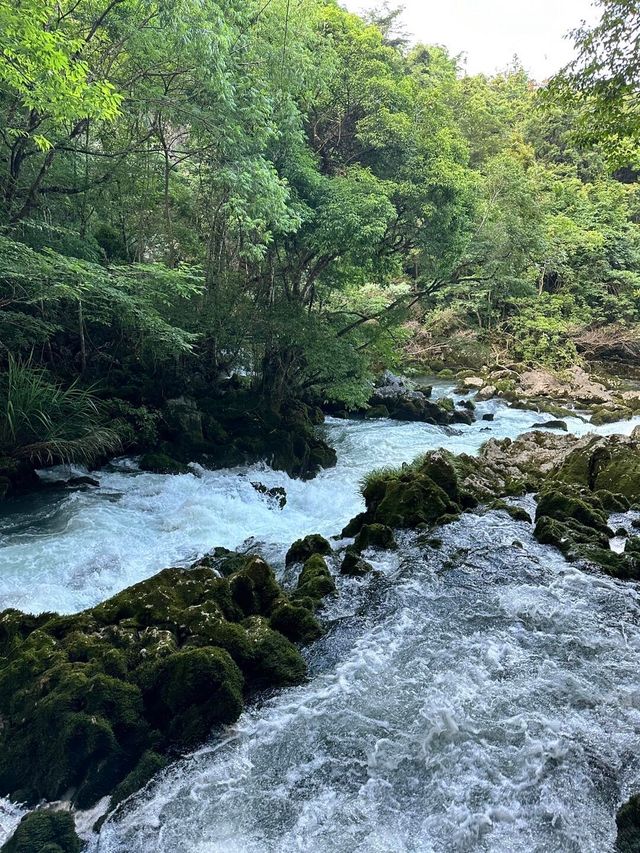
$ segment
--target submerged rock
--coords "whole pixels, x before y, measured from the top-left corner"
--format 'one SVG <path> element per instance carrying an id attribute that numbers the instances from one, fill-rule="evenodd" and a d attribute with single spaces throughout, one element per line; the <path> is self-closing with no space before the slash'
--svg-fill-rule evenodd
<path id="1" fill-rule="evenodd" d="M 247 696 L 260 689 L 297 683 L 306 676 L 305 662 L 291 640 L 304 641 L 318 637 L 321 630 L 312 612 L 323 591 L 334 584 L 323 560 L 320 569 L 306 561 L 301 589 L 308 600 L 291 602 L 279 586 L 271 568 L 258 556 L 237 554 L 225 577 L 204 562 L 192 569 L 167 569 L 88 610 L 72 616 L 49 614 L 34 616 L 7 609 L 0 616 L 0 793 L 29 804 L 66 798 L 77 808 L 87 808 L 114 791 L 119 800 L 145 782 L 170 752 L 192 748 L 206 738 L 213 727 L 236 720 Z M 233 555 L 218 554 L 211 559 L 220 563 L 233 561 Z"/>

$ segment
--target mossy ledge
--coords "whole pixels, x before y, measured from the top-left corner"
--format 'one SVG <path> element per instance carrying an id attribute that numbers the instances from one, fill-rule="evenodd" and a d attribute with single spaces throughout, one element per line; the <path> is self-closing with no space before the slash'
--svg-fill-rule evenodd
<path id="1" fill-rule="evenodd" d="M 217 549 L 189 569 L 169 568 L 82 613 L 66 616 L 49 613 L 33 616 L 9 609 L 0 614 L 0 793 L 27 805 L 64 800 L 79 809 L 89 808 L 106 795 L 112 795 L 111 808 L 145 784 L 172 756 L 199 745 L 216 726 L 236 721 L 246 700 L 259 690 L 297 684 L 306 677 L 306 665 L 295 643 L 314 640 L 322 633 L 314 612 L 324 595 L 335 587 L 322 556 L 308 558 L 292 597 L 284 593 L 269 565 L 259 557 Z M 3 850 L 22 850 L 20 838 L 33 830 L 39 838 L 46 827 L 63 819 L 40 809 L 26 820 Z"/>

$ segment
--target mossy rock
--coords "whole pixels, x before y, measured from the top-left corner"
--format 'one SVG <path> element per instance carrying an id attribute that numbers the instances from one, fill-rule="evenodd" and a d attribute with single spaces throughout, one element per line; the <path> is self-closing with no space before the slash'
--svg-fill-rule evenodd
<path id="1" fill-rule="evenodd" d="M 1 853 L 59 853 L 80 853 L 82 846 L 81 842 L 76 833 L 73 819 L 69 811 L 55 811 L 47 809 L 42 809 L 29 813 L 23 818 L 12 836 L 0 849 Z"/>
<path id="2" fill-rule="evenodd" d="M 330 555 L 332 551 L 331 546 L 327 539 L 318 534 L 310 534 L 301 539 L 297 540 L 292 544 L 287 553 L 285 558 L 285 562 L 287 566 L 297 563 L 303 563 L 310 557 L 315 554 L 323 556 Z"/>
<path id="3" fill-rule="evenodd" d="M 397 546 L 392 529 L 386 525 L 376 523 L 364 525 L 355 538 L 353 549 L 358 554 L 365 550 L 370 548 L 389 549 L 395 549 Z"/>
<path id="4" fill-rule="evenodd" d="M 607 523 L 607 518 L 601 507 L 594 506 L 593 498 L 590 503 L 583 499 L 556 489 L 550 489 L 539 494 L 536 512 L 536 521 L 545 516 L 562 521 L 572 520 L 580 524 L 606 534 L 610 532 Z"/>
<path id="5" fill-rule="evenodd" d="M 270 620 L 270 626 L 293 642 L 309 643 L 321 636 L 322 630 L 315 616 L 303 605 L 284 602 L 273 610 Z"/>
<path id="6" fill-rule="evenodd" d="M 625 406 L 618 406 L 613 408 L 605 407 L 598 407 L 593 411 L 590 423 L 597 426 L 614 423 L 621 421 L 627 420 L 633 417 L 633 413 L 631 409 Z"/>
<path id="7" fill-rule="evenodd" d="M 432 524 L 451 510 L 451 502 L 445 491 L 426 475 L 419 473 L 397 478 L 392 478 L 385 483 L 383 493 L 379 499 L 366 489 L 364 492 L 365 500 L 372 505 L 369 513 L 371 522 L 385 525 L 392 528 L 411 528 L 423 523 Z"/>
<path id="8" fill-rule="evenodd" d="M 592 487 L 596 491 L 605 489 L 615 494 L 621 494 L 632 503 L 640 501 L 640 449 L 622 445 L 618 447 L 614 445 L 600 452 L 595 467 L 595 477 Z"/>
<path id="9" fill-rule="evenodd" d="M 189 473 L 190 469 L 187 465 L 172 458 L 168 455 L 163 453 L 146 453 L 139 459 L 139 466 L 141 470 L 153 473 L 173 475 Z"/>
<path id="10" fill-rule="evenodd" d="M 186 649 L 155 662 L 140 672 L 139 678 L 144 694 L 147 715 L 153 725 L 165 734 L 169 741 L 180 747 L 192 747 L 201 742 L 215 725 L 229 723 L 237 719 L 242 710 L 244 680 L 241 672 L 228 653 L 218 647 Z"/>
<path id="11" fill-rule="evenodd" d="M 335 591 L 335 582 L 323 557 L 318 554 L 314 554 L 305 561 L 304 566 L 299 576 L 297 588 L 292 597 L 297 600 L 303 598 L 308 598 L 318 603 L 327 595 Z"/>
<path id="12" fill-rule="evenodd" d="M 389 410 L 386 405 L 382 404 L 378 404 L 380 405 L 371 406 L 365 411 L 364 417 L 368 419 L 376 419 L 389 418 L 390 415 Z"/>
<path id="13" fill-rule="evenodd" d="M 235 720 L 242 710 L 244 697 L 262 688 L 295 683 L 305 677 L 305 662 L 288 637 L 275 629 L 278 623 L 297 641 L 318 637 L 320 629 L 311 612 L 325 592 L 335 587 L 321 556 L 307 560 L 305 581 L 295 604 L 289 604 L 270 567 L 260 557 L 244 555 L 225 579 L 205 564 L 189 569 L 167 569 L 85 612 L 65 617 L 47 613 L 35 618 L 12 610 L 0 614 L 0 645 L 4 653 L 0 660 L 0 792 L 29 803 L 68 797 L 78 808 L 87 808 L 113 790 L 128 791 L 144 774 L 143 756 L 151 751 L 164 758 L 169 752 L 196 746 L 215 726 Z"/>
<path id="14" fill-rule="evenodd" d="M 628 498 L 621 494 L 615 494 L 606 489 L 599 489 L 593 494 L 600 502 L 604 509 L 613 513 L 622 513 L 627 512 L 630 508 L 631 504 Z"/>
<path id="15" fill-rule="evenodd" d="M 164 769 L 168 763 L 167 758 L 150 749 L 145 752 L 133 769 L 114 790 L 111 799 L 110 807 L 113 808 L 145 786 L 150 780 Z"/>
<path id="16" fill-rule="evenodd" d="M 341 574 L 353 577 L 361 577 L 373 571 L 373 566 L 362 558 L 353 548 L 347 548 L 340 569 Z"/>
<path id="17" fill-rule="evenodd" d="M 282 687 L 300 683 L 306 677 L 306 665 L 299 651 L 294 644 L 279 632 L 271 628 L 268 621 L 263 617 L 255 616 L 243 621 L 243 625 L 252 642 L 252 666 L 250 674 L 253 685 L 259 689 L 270 687 Z"/>
<path id="18" fill-rule="evenodd" d="M 532 520 L 530 515 L 524 508 L 510 504 L 502 500 L 498 500 L 491 503 L 488 508 L 490 509 L 503 511 L 509 514 L 513 520 L 525 522 L 531 524 Z"/>

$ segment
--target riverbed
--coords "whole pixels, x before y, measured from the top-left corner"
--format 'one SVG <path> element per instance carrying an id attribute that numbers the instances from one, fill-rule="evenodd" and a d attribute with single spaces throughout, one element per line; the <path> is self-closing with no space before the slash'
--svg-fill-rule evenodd
<path id="1" fill-rule="evenodd" d="M 415 851 L 577 851 L 612 851 L 616 807 L 640 782 L 640 690 L 637 682 L 640 648 L 638 587 L 569 566 L 555 549 L 537 544 L 528 525 L 498 511 L 469 515 L 437 532 L 443 544 L 436 548 L 415 534 L 403 534 L 399 551 L 367 555 L 378 571 L 361 581 L 338 576 L 338 593 L 326 607 L 327 636 L 306 650 L 310 673 L 308 683 L 261 699 L 232 726 L 193 755 L 177 762 L 124 806 L 90 840 L 90 853 L 247 853 Z M 139 472 L 127 459 L 99 473 L 99 489 L 51 493 L 9 504 L 0 522 L 0 606 L 33 611 L 83 609 L 168 565 L 186 565 L 216 545 L 258 550 L 284 575 L 284 553 L 293 540 L 312 531 L 333 537 L 363 507 L 358 485 L 368 470 L 403 463 L 436 446 L 473 454 L 490 437 L 514 437 L 547 418 L 493 401 L 479 404 L 476 424 L 450 429 L 411 422 L 329 420 L 324 428 L 338 452 L 338 465 L 305 484 L 262 466 L 213 472 L 194 467 L 191 474 L 167 476 Z M 253 488 L 254 481 L 286 488 L 288 504 L 280 511 Z M 597 428 L 598 433 L 631 432 L 640 419 Z M 566 419 L 570 430 L 582 435 L 590 426 L 578 417 Z M 20 812 L 7 809 L 0 823 L 8 832 Z M 440 382 L 435 393 L 450 394 L 452 387 Z"/>

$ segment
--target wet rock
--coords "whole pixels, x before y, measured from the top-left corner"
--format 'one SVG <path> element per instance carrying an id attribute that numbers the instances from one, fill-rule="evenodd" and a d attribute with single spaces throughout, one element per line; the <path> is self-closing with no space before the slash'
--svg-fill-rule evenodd
<path id="1" fill-rule="evenodd" d="M 614 423 L 632 418 L 634 414 L 629 407 L 610 405 L 594 408 L 590 423 L 596 425 L 601 425 Z"/>
<path id="2" fill-rule="evenodd" d="M 365 524 L 361 529 L 355 538 L 353 549 L 358 555 L 369 548 L 394 549 L 397 545 L 391 528 L 383 524 L 373 523 L 375 524 Z"/>
<path id="3" fill-rule="evenodd" d="M 252 487 L 260 494 L 264 496 L 270 505 L 279 509 L 283 509 L 287 502 L 286 490 L 282 487 L 268 487 L 264 484 L 259 482 L 251 482 Z"/>
<path id="4" fill-rule="evenodd" d="M 81 842 L 76 833 L 73 819 L 69 811 L 55 811 L 48 809 L 41 809 L 29 813 L 23 818 L 12 836 L 0 849 L 1 853 L 80 853 L 82 846 Z"/>
<path id="5" fill-rule="evenodd" d="M 616 845 L 616 849 L 617 853 L 640 853 L 640 795 L 635 795 L 618 810 L 616 817 L 617 832 Z"/>
<path id="6" fill-rule="evenodd" d="M 305 606 L 285 602 L 275 607 L 271 616 L 270 625 L 274 630 L 278 631 L 290 640 L 297 643 L 308 643 L 322 636 L 322 630 L 317 620 L 311 611 Z"/>
<path id="7" fill-rule="evenodd" d="M 311 556 L 317 554 L 324 556 L 330 555 L 332 551 L 331 546 L 327 539 L 318 534 L 310 534 L 303 538 L 294 542 L 289 549 L 285 558 L 285 564 L 288 566 L 294 563 L 303 563 Z"/>
<path id="8" fill-rule="evenodd" d="M 387 417 L 398 420 L 403 420 L 445 425 L 451 422 L 454 409 L 453 401 L 439 401 L 435 403 L 428 400 L 432 390 L 430 385 L 417 389 L 413 383 L 403 378 L 386 371 L 378 380 L 369 401 L 369 407 L 365 414 L 366 418 Z"/>
<path id="9" fill-rule="evenodd" d="M 482 420 L 490 422 L 490 421 L 494 421 L 495 417 L 494 413 L 486 413 L 482 415 Z"/>
<path id="10" fill-rule="evenodd" d="M 383 404 L 378 405 L 370 406 L 365 413 L 365 418 L 370 419 L 378 419 L 389 418 L 390 416 L 389 410 L 387 406 Z"/>
<path id="11" fill-rule="evenodd" d="M 172 458 L 166 454 L 157 452 L 159 453 L 148 453 L 143 455 L 139 461 L 139 466 L 141 470 L 153 473 L 172 475 L 189 473 L 190 470 L 187 465 Z"/>
<path id="12" fill-rule="evenodd" d="M 476 395 L 476 400 L 481 402 L 489 400 L 496 396 L 498 390 L 496 386 L 492 384 L 489 384 L 479 389 Z"/>
<path id="13" fill-rule="evenodd" d="M 95 488 L 100 486 L 100 481 L 89 476 L 84 475 L 82 476 L 71 477 L 66 483 L 67 488 L 83 488 L 88 487 Z"/>
<path id="14" fill-rule="evenodd" d="M 340 568 L 340 572 L 345 575 L 355 577 L 360 577 L 365 575 L 373 570 L 373 566 L 362 558 L 357 551 L 352 548 L 347 548 Z"/>
<path id="15" fill-rule="evenodd" d="M 292 597 L 298 601 L 309 599 L 317 606 L 325 596 L 335 591 L 335 582 L 323 557 L 319 554 L 315 553 L 306 560 L 298 580 L 297 588 Z"/>
<path id="16" fill-rule="evenodd" d="M 191 748 L 203 740 L 214 726 L 236 720 L 242 709 L 245 697 L 260 689 L 296 683 L 305 677 L 305 662 L 288 637 L 276 628 L 278 624 L 298 640 L 318 635 L 319 627 L 310 610 L 319 596 L 323 572 L 306 562 L 306 592 L 312 600 L 303 614 L 301 600 L 290 604 L 268 564 L 255 555 L 238 555 L 225 577 L 203 562 L 191 569 L 168 569 L 82 613 L 69 616 L 45 614 L 35 617 L 11 609 L 0 614 L 0 792 L 26 803 L 67 798 L 78 808 L 87 808 L 112 791 L 127 797 L 172 751 Z M 232 560 L 229 554 L 211 557 L 221 563 Z"/>
<path id="17" fill-rule="evenodd" d="M 484 378 L 477 376 L 469 376 L 462 379 L 461 384 L 462 387 L 468 390 L 478 390 L 482 388 L 485 384 Z"/>
<path id="18" fill-rule="evenodd" d="M 551 420 L 543 422 L 537 423 L 532 425 L 531 429 L 555 429 L 563 431 L 568 433 L 568 427 L 565 421 L 561 420 Z"/>

